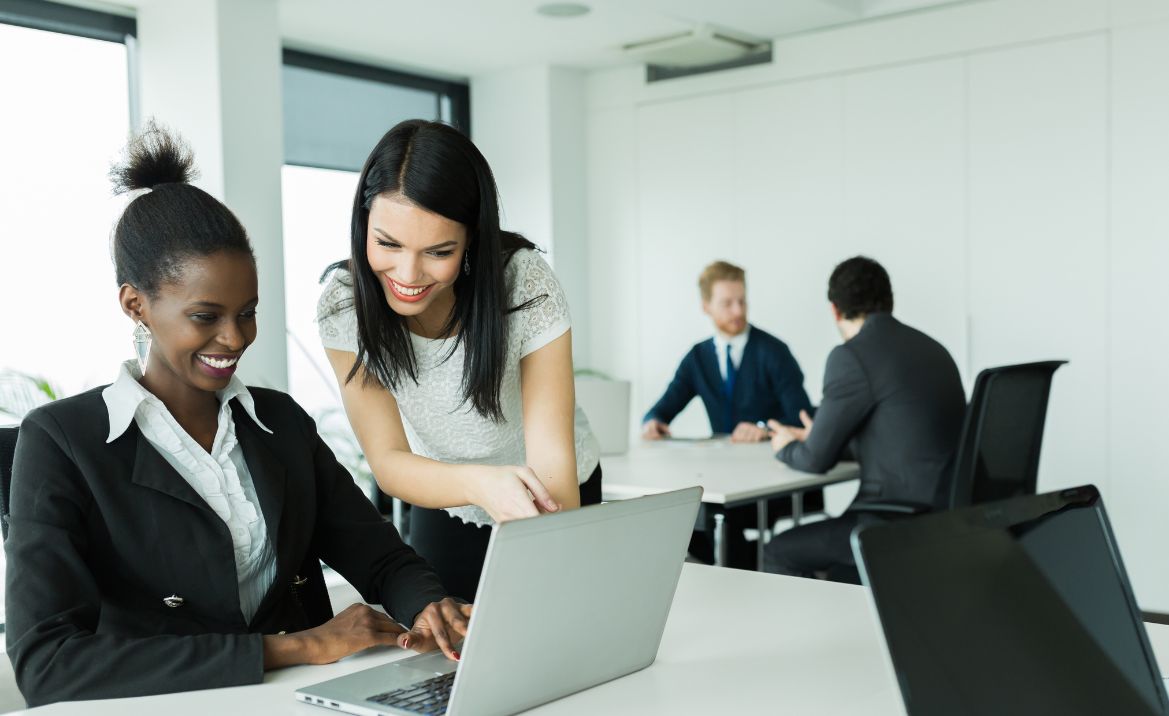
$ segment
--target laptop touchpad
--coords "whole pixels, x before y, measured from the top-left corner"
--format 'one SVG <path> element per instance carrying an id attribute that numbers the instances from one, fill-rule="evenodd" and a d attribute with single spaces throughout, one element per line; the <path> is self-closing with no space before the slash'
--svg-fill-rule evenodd
<path id="1" fill-rule="evenodd" d="M 392 687 L 403 686 L 427 680 L 436 676 L 438 672 L 414 668 L 393 664 L 391 669 L 387 669 L 387 686 Z"/>
<path id="2" fill-rule="evenodd" d="M 427 678 L 456 671 L 458 663 L 449 659 L 439 650 L 419 654 L 389 664 L 397 669 L 412 671 L 417 671 L 425 674 Z"/>

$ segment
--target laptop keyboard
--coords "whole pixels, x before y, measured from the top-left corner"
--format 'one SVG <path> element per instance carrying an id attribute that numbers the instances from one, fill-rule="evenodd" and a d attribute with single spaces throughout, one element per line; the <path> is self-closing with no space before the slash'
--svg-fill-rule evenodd
<path id="1" fill-rule="evenodd" d="M 451 672 L 402 688 L 368 697 L 368 701 L 398 709 L 428 716 L 445 714 L 456 672 Z"/>

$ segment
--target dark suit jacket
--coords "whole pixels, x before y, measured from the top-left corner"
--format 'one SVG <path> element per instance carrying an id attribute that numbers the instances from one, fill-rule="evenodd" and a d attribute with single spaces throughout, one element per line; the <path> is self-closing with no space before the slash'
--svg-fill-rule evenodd
<path id="1" fill-rule="evenodd" d="M 800 426 L 799 410 L 813 410 L 803 386 L 803 375 L 795 359 L 785 343 L 764 331 L 752 326 L 736 375 L 731 423 L 727 422 L 727 402 L 713 338 L 697 343 L 686 355 L 662 398 L 649 411 L 642 420 L 656 419 L 670 423 L 696 395 L 701 397 L 707 412 L 713 433 L 731 433 L 737 423 L 776 419 L 785 424 Z"/>
<path id="2" fill-rule="evenodd" d="M 949 477 L 964 417 L 965 396 L 956 364 L 943 346 L 929 336 L 896 320 L 891 314 L 881 313 L 868 316 L 858 334 L 830 352 L 825 371 L 823 397 L 807 441 L 789 443 L 776 457 L 798 470 L 823 473 L 836 463 L 851 442 L 852 452 L 861 465 L 861 486 L 855 505 L 869 499 L 943 506 L 945 501 L 938 492 Z"/>
<path id="3" fill-rule="evenodd" d="M 324 560 L 358 588 L 367 602 L 381 603 L 394 618 L 408 625 L 427 604 L 445 595 L 431 568 L 403 542 L 391 523 L 384 521 L 317 435 L 313 421 L 288 395 L 251 387 L 257 415 L 274 433 L 264 433 L 237 403 L 232 403 L 236 430 L 276 552 L 276 578 L 250 624 L 240 611 L 232 542 L 225 523 L 142 436 L 135 423 L 108 445 L 109 416 L 99 388 L 37 409 L 21 423 L 11 487 L 11 524 L 7 545 L 7 648 L 18 684 L 30 707 L 56 701 L 130 696 L 257 683 L 263 676 L 262 634 L 308 629 L 333 617 L 318 560 Z M 183 606 L 167 607 L 163 598 L 180 595 Z"/>

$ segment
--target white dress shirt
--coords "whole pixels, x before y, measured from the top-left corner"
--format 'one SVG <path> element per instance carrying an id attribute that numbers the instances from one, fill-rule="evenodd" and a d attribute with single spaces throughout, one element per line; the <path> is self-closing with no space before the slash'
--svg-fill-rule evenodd
<path id="1" fill-rule="evenodd" d="M 217 432 L 209 455 L 178 423 L 162 402 L 138 382 L 141 376 L 135 360 L 122 363 L 116 381 L 102 391 L 108 411 L 110 427 L 108 442 L 112 442 L 125 432 L 132 421 L 136 423 L 142 435 L 227 525 L 233 543 L 240 607 L 246 622 L 250 623 L 275 577 L 276 569 L 275 557 L 251 475 L 236 437 L 230 401 L 236 398 L 250 418 L 265 432 L 272 433 L 256 416 L 253 398 L 238 377 L 233 376 L 225 389 L 216 393 L 220 403 Z"/>
<path id="2" fill-rule="evenodd" d="M 716 350 L 717 362 L 724 383 L 726 379 L 726 358 L 727 346 L 730 346 L 731 359 L 734 366 L 739 369 L 751 329 L 749 325 L 742 333 L 732 337 L 724 336 L 721 332 L 716 332 L 713 338 Z"/>

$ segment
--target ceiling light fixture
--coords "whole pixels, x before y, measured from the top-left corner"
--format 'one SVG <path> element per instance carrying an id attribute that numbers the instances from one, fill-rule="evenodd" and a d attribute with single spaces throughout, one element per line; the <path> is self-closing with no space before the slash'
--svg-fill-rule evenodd
<path id="1" fill-rule="evenodd" d="M 590 8 L 586 5 L 578 3 L 564 2 L 544 3 L 536 8 L 536 12 L 547 17 L 560 18 L 569 18 L 582 16 L 590 12 Z"/>
<path id="2" fill-rule="evenodd" d="M 679 68 L 691 68 L 739 60 L 770 48 L 766 41 L 753 39 L 706 24 L 700 24 L 688 30 L 670 35 L 626 44 L 621 48 L 625 54 L 648 64 Z"/>

